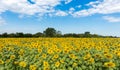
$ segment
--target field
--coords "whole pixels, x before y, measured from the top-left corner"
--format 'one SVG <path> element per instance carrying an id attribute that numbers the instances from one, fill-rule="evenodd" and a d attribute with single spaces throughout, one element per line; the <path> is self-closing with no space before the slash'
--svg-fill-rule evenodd
<path id="1" fill-rule="evenodd" d="M 0 70 L 120 70 L 120 39 L 118 38 L 1 38 L 0 41 Z"/>

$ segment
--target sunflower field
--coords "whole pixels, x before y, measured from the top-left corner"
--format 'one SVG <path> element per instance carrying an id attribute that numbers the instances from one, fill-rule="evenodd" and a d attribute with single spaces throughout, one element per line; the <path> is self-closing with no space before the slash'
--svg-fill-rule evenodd
<path id="1" fill-rule="evenodd" d="M 120 70 L 120 39 L 118 38 L 0 38 L 0 70 Z"/>

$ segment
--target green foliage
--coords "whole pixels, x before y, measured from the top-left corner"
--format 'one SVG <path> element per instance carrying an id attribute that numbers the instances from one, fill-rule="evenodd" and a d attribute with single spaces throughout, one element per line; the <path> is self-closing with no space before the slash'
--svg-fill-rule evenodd
<path id="1" fill-rule="evenodd" d="M 11 34 L 6 33 L 0 34 L 0 37 L 2 38 L 6 38 L 9 37 L 7 38 L 15 37 L 19 37 L 17 38 L 24 37 L 37 37 L 35 38 L 40 37 L 68 37 L 81 38 L 115 38 L 117 37 L 109 36 L 104 36 L 96 34 L 90 34 L 90 32 L 88 31 L 82 34 L 70 33 L 64 34 L 63 35 L 61 31 L 57 31 L 56 29 L 52 28 L 46 28 L 48 29 L 44 29 L 46 30 L 42 32 L 44 33 L 38 32 L 34 34 L 28 33 L 19 32 L 15 33 L 9 33 Z"/>
<path id="2" fill-rule="evenodd" d="M 56 35 L 56 30 L 53 28 L 48 28 L 42 33 L 44 33 L 46 37 L 55 37 Z"/>
<path id="3" fill-rule="evenodd" d="M 43 33 L 39 32 L 35 34 L 32 35 L 35 37 L 43 37 L 44 36 Z"/>

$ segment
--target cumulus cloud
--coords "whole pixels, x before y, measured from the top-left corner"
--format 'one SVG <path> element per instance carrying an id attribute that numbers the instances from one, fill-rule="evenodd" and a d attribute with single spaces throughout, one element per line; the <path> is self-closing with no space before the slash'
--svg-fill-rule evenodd
<path id="1" fill-rule="evenodd" d="M 75 7 L 77 8 L 81 8 L 83 6 L 79 5 L 77 6 Z"/>
<path id="2" fill-rule="evenodd" d="M 81 5 L 79 5 L 75 7 L 71 8 L 68 10 L 67 11 L 67 12 L 63 10 L 57 9 L 55 8 L 56 6 L 61 4 L 61 2 L 65 2 L 65 4 L 67 4 L 73 1 L 71 0 L 28 0 L 30 1 L 26 0 L 0 0 L 0 14 L 1 14 L 6 11 L 10 11 L 16 13 L 17 13 L 24 16 L 25 15 L 35 15 L 37 14 L 39 16 L 49 15 L 51 16 L 55 15 L 53 16 L 64 16 L 71 15 L 75 17 L 88 16 L 95 14 L 105 14 L 120 13 L 120 0 L 99 0 L 92 2 L 91 2 L 85 5 L 89 7 L 89 9 L 85 9 L 81 10 L 81 9 L 78 11 L 76 11 L 76 8 L 81 8 Z M 30 3 L 33 2 L 33 4 Z M 20 17 L 22 17 L 21 15 Z"/>
<path id="3" fill-rule="evenodd" d="M 75 10 L 75 8 L 71 7 L 68 12 L 70 15 L 74 15 L 73 14 Z"/>
<path id="4" fill-rule="evenodd" d="M 71 2 L 73 0 L 65 0 L 65 4 L 67 4 Z"/>
<path id="5" fill-rule="evenodd" d="M 104 16 L 103 19 L 107 20 L 109 22 L 120 22 L 120 17 L 114 17 L 108 16 Z"/>
<path id="6" fill-rule="evenodd" d="M 60 16 L 60 15 L 58 14 L 63 14 L 61 16 L 67 15 L 64 11 L 58 11 L 53 7 L 57 7 L 55 6 L 62 4 L 60 3 L 64 1 L 66 5 L 67 4 L 69 3 L 73 0 L 0 0 L 0 14 L 6 11 L 9 11 L 20 14 L 21 15 L 32 15 L 39 14 L 37 15 L 42 16 L 47 14 L 51 14 L 52 13 L 53 15 Z M 53 14 L 54 12 L 55 14 Z"/>
<path id="7" fill-rule="evenodd" d="M 8 10 L 12 12 L 13 12 L 26 15 L 33 15 L 38 13 L 42 14 L 50 12 L 53 12 L 54 8 L 52 7 L 56 7 L 55 6 L 60 4 L 60 1 L 58 0 L 31 0 L 36 3 L 35 4 L 31 4 L 26 0 L 0 0 L 0 13 L 1 13 Z"/>
<path id="8" fill-rule="evenodd" d="M 0 26 L 1 26 L 5 24 L 6 24 L 6 22 L 1 16 L 0 19 Z"/>
<path id="9" fill-rule="evenodd" d="M 60 11 L 56 11 L 55 15 L 58 16 L 67 16 L 68 14 L 66 12 L 62 11 L 58 10 Z"/>
<path id="10" fill-rule="evenodd" d="M 76 10 L 72 7 L 68 10 L 70 11 L 74 11 Z"/>
<path id="11" fill-rule="evenodd" d="M 103 0 L 102 2 L 100 1 L 91 2 L 88 4 L 86 5 L 91 7 L 92 8 L 82 10 L 75 12 L 73 16 L 78 17 L 83 16 L 87 16 L 95 14 L 109 14 L 116 13 L 120 13 L 120 0 Z"/>
<path id="12" fill-rule="evenodd" d="M 88 6 L 94 6 L 100 3 L 100 1 L 94 1 L 96 2 L 91 2 L 85 5 Z"/>

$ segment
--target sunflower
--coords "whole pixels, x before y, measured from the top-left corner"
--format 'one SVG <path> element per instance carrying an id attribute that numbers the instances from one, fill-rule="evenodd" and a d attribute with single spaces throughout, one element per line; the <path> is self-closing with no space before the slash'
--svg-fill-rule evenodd
<path id="1" fill-rule="evenodd" d="M 79 64 L 75 63 L 72 63 L 74 64 L 71 66 L 75 67 Z"/>
<path id="2" fill-rule="evenodd" d="M 60 56 L 58 54 L 57 54 L 52 57 L 56 59 Z"/>
<path id="3" fill-rule="evenodd" d="M 112 54 L 104 54 L 105 57 L 109 59 L 112 59 L 113 58 Z"/>
<path id="4" fill-rule="evenodd" d="M 10 58 L 11 59 L 15 59 L 16 56 L 15 55 L 11 55 Z"/>
<path id="5" fill-rule="evenodd" d="M 94 63 L 94 58 L 90 58 L 88 61 L 90 64 L 93 63 Z"/>
<path id="6" fill-rule="evenodd" d="M 32 70 L 36 70 L 37 69 L 36 65 L 30 65 L 29 69 Z"/>
<path id="7" fill-rule="evenodd" d="M 76 58 L 75 54 L 70 54 L 69 57 L 73 59 L 76 59 L 77 57 Z"/>
<path id="8" fill-rule="evenodd" d="M 18 53 L 19 55 L 23 56 L 24 54 L 24 50 L 22 49 L 20 49 Z"/>
<path id="9" fill-rule="evenodd" d="M 4 64 L 4 61 L 2 60 L 0 60 L 0 64 Z"/>
<path id="10" fill-rule="evenodd" d="M 105 62 L 104 65 L 106 67 L 112 68 L 115 67 L 115 63 L 111 62 Z"/>
<path id="11" fill-rule="evenodd" d="M 14 63 L 15 65 L 19 63 L 20 62 L 14 61 Z"/>
<path id="12" fill-rule="evenodd" d="M 18 66 L 25 67 L 27 66 L 26 62 L 22 61 L 18 64 L 20 65 Z"/>
<path id="13" fill-rule="evenodd" d="M 44 67 L 43 70 L 50 70 L 50 68 L 48 67 Z"/>
<path id="14" fill-rule="evenodd" d="M 49 67 L 49 63 L 46 61 L 44 61 L 43 64 L 44 67 Z"/>
<path id="15" fill-rule="evenodd" d="M 83 57 L 84 60 L 88 60 L 91 56 L 92 55 L 88 54 Z"/>
<path id="16" fill-rule="evenodd" d="M 38 52 L 41 53 L 42 51 L 42 49 L 40 48 L 38 48 Z"/>
<path id="17" fill-rule="evenodd" d="M 42 54 L 42 58 L 46 58 L 48 56 L 46 54 Z"/>
<path id="18" fill-rule="evenodd" d="M 55 64 L 55 67 L 59 67 L 60 66 L 60 62 L 58 60 Z"/>

